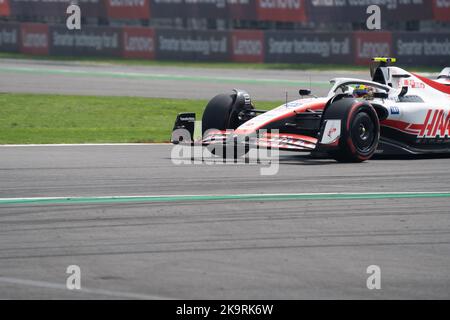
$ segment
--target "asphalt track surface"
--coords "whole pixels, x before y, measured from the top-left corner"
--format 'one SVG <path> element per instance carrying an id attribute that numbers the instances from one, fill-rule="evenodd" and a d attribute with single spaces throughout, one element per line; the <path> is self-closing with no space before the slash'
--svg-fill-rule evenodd
<path id="1" fill-rule="evenodd" d="M 106 64 L 96 64 L 65 62 L 58 62 L 27 60 L 0 59 L 0 92 L 63 94 L 106 96 L 132 96 L 189 99 L 209 99 L 221 92 L 227 92 L 236 87 L 248 91 L 255 100 L 277 101 L 284 100 L 288 91 L 288 100 L 293 100 L 299 97 L 298 92 L 300 88 L 311 88 L 315 95 L 325 95 L 330 88 L 329 80 L 334 77 L 355 77 L 368 79 L 370 72 L 319 71 L 260 70 L 192 68 L 145 66 L 125 66 Z"/>
<path id="2" fill-rule="evenodd" d="M 450 195 L 424 197 L 422 192 L 450 192 L 449 158 L 394 158 L 376 159 L 360 164 L 340 164 L 328 159 L 317 160 L 303 155 L 281 154 L 278 174 L 270 176 L 260 176 L 261 168 L 274 164 L 196 164 L 174 165 L 170 159 L 171 145 L 113 145 L 109 146 L 58 146 L 0 147 L 0 198 L 20 199 L 15 203 L 0 203 L 0 298 L 135 299 L 173 298 L 178 299 L 313 299 L 317 298 L 410 299 L 450 299 Z M 285 199 L 280 193 L 337 193 L 345 194 L 358 193 L 362 198 L 321 198 Z M 66 268 L 70 265 L 81 266 L 81 291 L 65 290 Z M 371 264 L 381 267 L 381 290 L 367 290 L 367 269 Z M 116 202 L 98 197 L 131 196 L 168 196 L 157 201 L 141 200 L 126 201 L 120 198 Z M 92 201 L 77 202 L 52 200 L 30 203 L 23 198 L 86 197 Z M 217 199 L 216 195 L 245 195 L 250 194 L 275 194 L 271 198 L 239 199 Z M 414 192 L 409 197 L 389 197 L 397 192 Z M 200 199 L 175 198 L 179 195 L 198 195 Z"/>

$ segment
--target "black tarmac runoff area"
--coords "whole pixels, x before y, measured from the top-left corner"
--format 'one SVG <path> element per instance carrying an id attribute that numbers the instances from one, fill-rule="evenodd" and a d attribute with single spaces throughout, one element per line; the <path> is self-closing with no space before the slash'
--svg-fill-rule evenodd
<path id="1" fill-rule="evenodd" d="M 307 155 L 281 153 L 279 162 L 242 163 L 174 163 L 171 157 L 172 145 L 70 145 L 66 146 L 0 146 L 0 299 L 347 299 L 450 299 L 450 157 L 388 158 L 378 157 L 361 164 L 341 164 L 329 159 L 314 159 Z M 66 283 L 68 278 L 67 267 L 77 265 L 81 272 L 81 290 L 67 290 Z M 373 266 L 379 267 L 381 288 L 370 290 L 367 285 Z M 277 165 L 275 174 L 262 176 L 262 169 Z"/>

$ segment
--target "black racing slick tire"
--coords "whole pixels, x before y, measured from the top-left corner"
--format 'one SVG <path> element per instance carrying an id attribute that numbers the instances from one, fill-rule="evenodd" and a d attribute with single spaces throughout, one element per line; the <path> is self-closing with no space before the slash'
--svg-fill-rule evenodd
<path id="1" fill-rule="evenodd" d="M 202 134 L 211 129 L 224 130 L 229 129 L 230 120 L 230 116 L 232 112 L 235 96 L 234 94 L 219 94 L 209 101 L 204 111 L 202 119 Z"/>
<path id="2" fill-rule="evenodd" d="M 334 159 L 340 162 L 362 162 L 370 159 L 377 150 L 380 137 L 380 127 L 378 115 L 373 107 L 366 101 L 361 102 L 354 99 L 343 99 L 329 106 L 326 112 L 328 117 L 341 118 L 341 135 L 338 146 L 336 149 L 329 152 Z M 335 114 L 332 117 L 331 113 Z"/>
<path id="3" fill-rule="evenodd" d="M 209 101 L 204 111 L 202 119 L 202 136 L 209 130 L 214 129 L 219 130 L 236 129 L 240 124 L 238 116 L 238 110 L 234 110 L 234 105 L 237 94 L 231 93 L 229 94 L 219 94 Z M 225 158 L 237 158 L 243 156 L 249 151 L 248 148 L 238 148 L 234 142 L 228 145 L 224 144 L 208 146 L 208 150 L 213 154 Z"/>

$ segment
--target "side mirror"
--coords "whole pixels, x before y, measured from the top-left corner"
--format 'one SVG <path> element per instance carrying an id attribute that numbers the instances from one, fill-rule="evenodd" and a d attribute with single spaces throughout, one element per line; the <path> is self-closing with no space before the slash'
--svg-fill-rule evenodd
<path id="1" fill-rule="evenodd" d="M 405 96 L 408 92 L 408 88 L 407 86 L 403 86 L 399 95 L 399 97 L 401 97 Z"/>
<path id="2" fill-rule="evenodd" d="M 374 98 L 376 98 L 387 99 L 389 95 L 387 94 L 389 93 L 381 92 L 375 92 L 374 94 Z"/>
<path id="3" fill-rule="evenodd" d="M 299 92 L 300 95 L 303 96 L 307 96 L 311 95 L 311 90 L 305 89 L 300 89 Z"/>

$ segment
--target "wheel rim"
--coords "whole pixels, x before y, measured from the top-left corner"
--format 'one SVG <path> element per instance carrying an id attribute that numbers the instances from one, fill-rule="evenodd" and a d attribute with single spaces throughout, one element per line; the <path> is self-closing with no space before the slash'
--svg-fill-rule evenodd
<path id="1" fill-rule="evenodd" d="M 374 144 L 376 135 L 376 128 L 371 118 L 368 114 L 364 113 L 358 113 L 355 118 L 352 127 L 351 134 L 353 143 L 358 152 L 363 153 L 370 152 Z"/>

